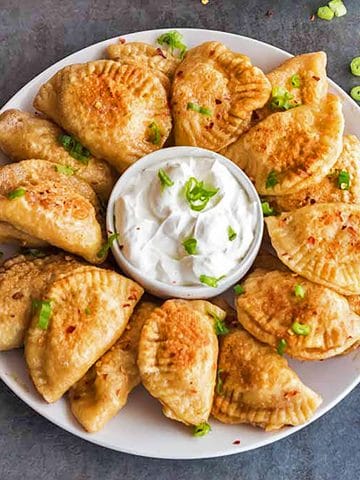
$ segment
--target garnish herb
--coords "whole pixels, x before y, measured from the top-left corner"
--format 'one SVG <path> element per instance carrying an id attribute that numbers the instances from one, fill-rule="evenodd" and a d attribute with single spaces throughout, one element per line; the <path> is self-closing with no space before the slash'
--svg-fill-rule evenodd
<path id="1" fill-rule="evenodd" d="M 356 76 L 360 76 L 360 57 L 354 57 L 350 64 L 350 69 L 352 74 Z"/>
<path id="2" fill-rule="evenodd" d="M 154 121 L 150 123 L 148 128 L 149 128 L 150 133 L 149 136 L 149 140 L 152 144 L 157 145 L 159 145 L 161 141 L 161 134 L 160 129 L 156 122 Z"/>
<path id="3" fill-rule="evenodd" d="M 64 174 L 68 176 L 70 176 L 74 175 L 75 171 L 75 169 L 69 166 L 61 165 L 55 165 L 55 170 L 59 173 Z"/>
<path id="4" fill-rule="evenodd" d="M 187 110 L 192 110 L 206 116 L 212 116 L 212 110 L 206 107 L 199 106 L 198 104 L 192 102 L 188 102 L 187 106 Z"/>
<path id="5" fill-rule="evenodd" d="M 284 111 L 302 105 L 299 103 L 290 103 L 290 101 L 294 99 L 294 96 L 291 94 L 284 88 L 280 86 L 274 86 L 272 90 L 272 95 L 270 103 L 270 108 L 274 110 L 280 110 Z"/>
<path id="6" fill-rule="evenodd" d="M 33 299 L 32 302 L 32 307 L 34 311 L 38 311 L 38 327 L 43 330 L 45 330 L 48 328 L 51 315 L 52 311 L 51 310 L 51 300 L 41 300 Z"/>
<path id="7" fill-rule="evenodd" d="M 341 170 L 338 175 L 337 183 L 340 190 L 349 190 L 350 186 L 350 176 L 349 172 L 345 171 L 346 170 Z"/>
<path id="8" fill-rule="evenodd" d="M 238 284 L 239 285 L 235 285 L 233 288 L 236 295 L 240 295 L 244 293 L 245 291 L 242 285 Z"/>
<path id="9" fill-rule="evenodd" d="M 317 16 L 321 19 L 329 21 L 333 19 L 334 15 L 334 11 L 328 6 L 322 6 L 324 7 L 319 7 L 317 11 Z"/>
<path id="10" fill-rule="evenodd" d="M 198 437 L 202 437 L 206 435 L 211 431 L 211 427 L 209 423 L 205 422 L 204 422 L 194 426 L 193 431 L 193 436 Z"/>
<path id="11" fill-rule="evenodd" d="M 163 188 L 168 187 L 170 187 L 174 185 L 174 183 L 166 173 L 163 169 L 159 169 L 158 174 L 161 184 Z"/>
<path id="12" fill-rule="evenodd" d="M 294 293 L 296 297 L 303 299 L 305 296 L 306 291 L 305 291 L 304 287 L 300 284 L 296 284 L 294 288 Z"/>
<path id="13" fill-rule="evenodd" d="M 294 88 L 300 88 L 300 76 L 297 74 L 295 74 L 291 76 L 291 83 Z"/>
<path id="14" fill-rule="evenodd" d="M 214 326 L 215 332 L 217 336 L 220 336 L 228 334 L 230 330 L 228 328 L 223 320 L 222 320 L 218 317 L 214 315 L 212 315 L 215 321 Z"/>
<path id="15" fill-rule="evenodd" d="M 285 339 L 280 339 L 277 348 L 277 352 L 279 355 L 283 355 L 285 352 L 287 345 L 287 343 Z"/>
<path id="16" fill-rule="evenodd" d="M 218 282 L 224 278 L 225 278 L 225 275 L 218 277 L 218 278 L 205 275 L 201 274 L 199 278 L 201 283 L 203 283 L 211 287 L 216 288 L 218 287 Z"/>
<path id="17" fill-rule="evenodd" d="M 277 174 L 275 170 L 271 170 L 267 177 L 266 182 L 266 188 L 272 188 L 279 183 L 277 176 Z"/>
<path id="18" fill-rule="evenodd" d="M 196 254 L 197 244 L 197 240 L 194 238 L 188 238 L 182 242 L 182 244 L 186 252 L 190 255 L 194 255 Z"/>
<path id="19" fill-rule="evenodd" d="M 88 305 L 85 309 L 85 313 L 86 315 L 90 315 L 91 314 L 91 310 L 89 306 Z"/>
<path id="20" fill-rule="evenodd" d="M 333 11 L 336 17 L 340 17 L 346 15 L 347 11 L 347 10 L 342 0 L 330 0 L 328 4 L 329 8 Z"/>
<path id="21" fill-rule="evenodd" d="M 269 202 L 265 201 L 263 201 L 262 203 L 261 201 L 262 210 L 264 217 L 275 215 L 275 209 L 270 206 Z"/>
<path id="22" fill-rule="evenodd" d="M 353 87 L 350 92 L 351 97 L 356 101 L 360 102 L 360 85 Z"/>
<path id="23" fill-rule="evenodd" d="M 218 395 L 222 395 L 223 393 L 223 381 L 221 377 L 222 372 L 223 374 L 223 369 L 219 369 L 217 372 L 216 392 Z"/>
<path id="24" fill-rule="evenodd" d="M 24 196 L 26 192 L 26 189 L 19 187 L 12 191 L 11 191 L 7 194 L 7 198 L 11 200 Z"/>
<path id="25" fill-rule="evenodd" d="M 311 330 L 309 325 L 305 324 L 302 324 L 298 322 L 294 322 L 291 327 L 292 331 L 296 334 L 298 335 L 305 336 L 309 335 L 310 331 Z"/>
<path id="26" fill-rule="evenodd" d="M 107 241 L 102 247 L 97 254 L 97 257 L 100 258 L 104 257 L 113 244 L 115 240 L 118 240 L 119 236 L 119 234 L 117 233 L 114 233 L 110 234 Z"/>
<path id="27" fill-rule="evenodd" d="M 173 54 L 175 50 L 178 50 L 180 58 L 183 58 L 186 51 L 187 47 L 184 42 L 182 34 L 174 30 L 174 31 L 167 32 L 159 36 L 157 40 L 157 43 L 162 46 L 164 45 L 168 45 L 170 52 Z"/>
<path id="28" fill-rule="evenodd" d="M 72 136 L 67 134 L 61 134 L 58 138 L 59 142 L 64 148 L 74 158 L 86 165 L 88 164 L 90 155 L 90 151 L 87 149 L 78 141 Z"/>
<path id="29" fill-rule="evenodd" d="M 237 234 L 230 225 L 228 228 L 228 237 L 229 241 L 234 241 L 237 236 Z"/>
<path id="30" fill-rule="evenodd" d="M 185 184 L 185 196 L 190 205 L 190 208 L 195 211 L 202 211 L 207 205 L 210 199 L 218 193 L 219 189 L 211 186 L 205 186 L 203 181 L 199 181 L 194 177 L 190 177 L 188 181 Z"/>

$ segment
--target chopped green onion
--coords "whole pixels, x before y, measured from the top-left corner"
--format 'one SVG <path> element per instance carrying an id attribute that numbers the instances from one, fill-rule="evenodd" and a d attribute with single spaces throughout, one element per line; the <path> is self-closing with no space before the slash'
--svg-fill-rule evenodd
<path id="1" fill-rule="evenodd" d="M 296 284 L 294 288 L 294 292 L 296 297 L 303 299 L 305 296 L 306 291 L 305 291 L 304 287 L 300 284 Z"/>
<path id="2" fill-rule="evenodd" d="M 294 88 L 300 88 L 300 76 L 297 74 L 293 74 L 295 75 L 292 75 L 291 79 L 291 83 Z"/>
<path id="3" fill-rule="evenodd" d="M 266 181 L 266 188 L 272 188 L 279 183 L 277 176 L 277 174 L 275 170 L 272 170 L 268 175 Z"/>
<path id="4" fill-rule="evenodd" d="M 346 15 L 347 11 L 347 10 L 342 0 L 332 0 L 330 1 L 329 1 L 328 5 L 330 8 L 334 13 L 336 17 L 340 17 Z"/>
<path id="5" fill-rule="evenodd" d="M 237 236 L 237 234 L 230 225 L 228 228 L 228 237 L 229 241 L 234 241 Z"/>
<path id="6" fill-rule="evenodd" d="M 159 169 L 158 174 L 162 187 L 170 187 L 174 185 L 174 183 L 166 173 L 163 169 Z"/>
<path id="7" fill-rule="evenodd" d="M 182 242 L 182 244 L 186 252 L 190 255 L 194 255 L 196 254 L 197 244 L 197 240 L 194 238 L 188 238 Z"/>
<path id="8" fill-rule="evenodd" d="M 119 234 L 117 233 L 114 233 L 110 234 L 107 241 L 102 247 L 97 254 L 97 257 L 100 258 L 104 257 L 113 244 L 115 240 L 118 240 L 119 236 Z"/>
<path id="9" fill-rule="evenodd" d="M 229 333 L 230 330 L 227 327 L 224 321 L 214 315 L 212 315 L 215 321 L 214 326 L 215 332 L 217 336 L 225 335 Z"/>
<path id="10" fill-rule="evenodd" d="M 210 108 L 200 106 L 197 104 L 192 102 L 188 102 L 187 106 L 187 110 L 192 110 L 196 112 L 200 113 L 207 116 L 212 116 L 212 112 Z"/>
<path id="11" fill-rule="evenodd" d="M 218 282 L 224 278 L 225 278 L 225 275 L 218 277 L 218 278 L 205 275 L 201 274 L 199 278 L 201 283 L 203 283 L 211 287 L 216 288 L 218 287 Z"/>
<path id="12" fill-rule="evenodd" d="M 274 86 L 272 90 L 272 96 L 270 102 L 270 108 L 274 110 L 281 110 L 285 111 L 300 105 L 300 103 L 290 103 L 290 100 L 294 100 L 294 96 L 291 94 L 284 88 L 280 86 Z"/>
<path id="13" fill-rule="evenodd" d="M 222 372 L 223 374 L 223 369 L 219 369 L 217 372 L 216 392 L 218 395 L 222 395 L 223 393 L 223 381 L 221 377 Z"/>
<path id="14" fill-rule="evenodd" d="M 338 188 L 341 190 L 349 190 L 350 186 L 350 176 L 349 172 L 345 171 L 346 170 L 341 170 L 338 175 L 337 184 L 338 182 Z"/>
<path id="15" fill-rule="evenodd" d="M 333 19 L 334 15 L 334 13 L 332 9 L 327 6 L 322 6 L 324 7 L 319 7 L 317 11 L 317 16 L 321 19 L 329 21 Z"/>
<path id="16" fill-rule="evenodd" d="M 180 58 L 183 58 L 186 51 L 187 47 L 184 42 L 182 34 L 174 30 L 174 31 L 167 32 L 159 36 L 157 40 L 157 43 L 162 46 L 165 44 L 169 46 L 169 51 L 173 54 L 175 50 L 178 50 Z"/>
<path id="17" fill-rule="evenodd" d="M 81 143 L 72 136 L 67 134 L 61 134 L 58 138 L 59 143 L 63 146 L 66 151 L 74 158 L 86 165 L 88 164 L 90 155 L 90 151 L 83 147 Z"/>
<path id="18" fill-rule="evenodd" d="M 351 97 L 356 101 L 360 102 L 360 85 L 353 87 L 350 92 Z"/>
<path id="19" fill-rule="evenodd" d="M 305 336 L 309 335 L 311 329 L 309 325 L 298 323 L 300 322 L 294 322 L 291 327 L 292 330 L 295 334 Z"/>
<path id="20" fill-rule="evenodd" d="M 154 121 L 150 123 L 149 127 L 148 127 L 150 131 L 149 140 L 152 144 L 157 145 L 159 145 L 161 141 L 161 135 L 159 127 L 156 122 L 155 123 Z"/>
<path id="21" fill-rule="evenodd" d="M 264 217 L 275 215 L 275 209 L 270 206 L 269 202 L 265 201 L 263 201 L 261 202 L 262 210 Z"/>
<path id="22" fill-rule="evenodd" d="M 360 57 L 354 57 L 350 64 L 351 73 L 356 76 L 360 76 Z"/>
<path id="23" fill-rule="evenodd" d="M 207 205 L 210 199 L 218 193 L 219 189 L 211 186 L 205 186 L 203 181 L 199 181 L 194 177 L 190 177 L 188 181 L 185 184 L 185 196 L 190 205 L 190 208 L 195 211 L 202 211 Z"/>
<path id="24" fill-rule="evenodd" d="M 90 315 L 91 314 L 91 310 L 89 306 L 88 305 L 85 309 L 85 313 L 86 315 Z"/>
<path id="25" fill-rule="evenodd" d="M 196 437 L 200 437 L 204 436 L 210 432 L 211 431 L 211 427 L 208 422 L 204 422 L 194 426 L 193 431 L 193 435 Z"/>
<path id="26" fill-rule="evenodd" d="M 11 200 L 24 196 L 26 192 L 26 189 L 19 187 L 12 191 L 11 191 L 7 194 L 7 198 Z"/>
<path id="27" fill-rule="evenodd" d="M 55 165 L 55 170 L 59 173 L 64 174 L 68 176 L 72 176 L 75 172 L 75 169 L 69 166 L 61 165 Z"/>
<path id="28" fill-rule="evenodd" d="M 34 311 L 38 311 L 38 326 L 40 329 L 45 330 L 48 328 L 51 315 L 51 300 L 46 300 L 42 301 L 42 300 L 33 299 L 32 302 L 32 307 Z"/>
<path id="29" fill-rule="evenodd" d="M 239 285 L 235 285 L 233 288 L 236 295 L 240 295 L 244 293 L 245 291 L 242 285 L 238 284 Z"/>
<path id="30" fill-rule="evenodd" d="M 287 343 L 285 339 L 280 339 L 280 340 L 277 347 L 277 352 L 279 355 L 283 355 L 285 352 L 287 345 Z"/>

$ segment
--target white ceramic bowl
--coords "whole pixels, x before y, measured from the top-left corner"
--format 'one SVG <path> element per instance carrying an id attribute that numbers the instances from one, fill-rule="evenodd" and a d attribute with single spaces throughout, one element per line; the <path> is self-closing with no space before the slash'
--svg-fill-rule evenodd
<path id="1" fill-rule="evenodd" d="M 162 298 L 182 298 L 189 299 L 210 298 L 224 292 L 239 281 L 247 272 L 253 263 L 260 247 L 263 234 L 263 217 L 260 199 L 252 183 L 243 171 L 230 160 L 219 154 L 202 148 L 181 146 L 182 147 L 171 147 L 158 150 L 144 157 L 129 167 L 116 183 L 109 199 L 106 222 L 108 232 L 116 232 L 114 211 L 116 201 L 120 197 L 128 183 L 129 179 L 137 175 L 146 168 L 155 166 L 166 161 L 181 157 L 199 157 L 217 160 L 227 168 L 238 181 L 249 197 L 250 201 L 255 202 L 256 225 L 254 239 L 248 251 L 237 267 L 230 272 L 219 284 L 217 288 L 206 286 L 177 286 L 169 284 L 144 276 L 141 270 L 133 266 L 123 254 L 118 242 L 113 242 L 112 251 L 116 260 L 122 271 L 143 286 L 149 293 Z"/>

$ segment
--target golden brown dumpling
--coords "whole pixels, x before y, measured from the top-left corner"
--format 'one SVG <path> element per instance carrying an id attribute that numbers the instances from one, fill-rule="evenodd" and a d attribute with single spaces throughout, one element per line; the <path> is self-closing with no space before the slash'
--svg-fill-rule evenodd
<path id="1" fill-rule="evenodd" d="M 322 402 L 321 397 L 303 384 L 297 375 L 288 365 L 287 361 L 267 346 L 259 342 L 243 330 L 235 330 L 221 339 L 218 372 L 218 382 L 212 410 L 212 414 L 219 420 L 224 423 L 234 424 L 247 423 L 263 428 L 268 431 L 276 430 L 288 425 L 299 425 L 308 421 Z"/>
<path id="2" fill-rule="evenodd" d="M 86 181 L 103 200 L 107 200 L 110 194 L 117 177 L 113 169 L 105 162 L 90 156 L 86 159 L 86 163 L 73 158 L 65 148 L 59 143 L 59 138 L 63 131 L 56 125 L 50 121 L 27 112 L 23 112 L 19 110 L 12 109 L 4 112 L 0 115 L 0 149 L 13 161 L 25 160 L 34 158 L 44 160 L 69 167 L 73 170 L 76 176 Z"/>
<path id="3" fill-rule="evenodd" d="M 339 202 L 360 204 L 360 142 L 358 138 L 353 135 L 345 135 L 343 139 L 343 149 L 341 154 L 329 174 L 327 175 L 318 182 L 311 185 L 307 188 L 293 194 L 287 195 L 266 197 L 276 212 L 289 211 L 309 205 L 317 203 L 322 203 Z M 348 188 L 345 183 L 341 189 L 341 179 L 344 174 L 349 176 L 350 184 Z"/>
<path id="4" fill-rule="evenodd" d="M 91 366 L 113 345 L 123 332 L 135 306 L 144 290 L 133 281 L 111 271 L 89 266 L 52 283 L 40 300 L 50 302 L 50 315 L 45 324 L 41 320 L 40 312 L 34 313 L 25 341 L 25 356 L 31 377 L 37 389 L 47 402 L 55 402 L 88 371 Z"/>
<path id="5" fill-rule="evenodd" d="M 125 65 L 109 60 L 99 60 L 85 64 L 71 65 L 61 70 L 41 88 L 34 101 L 35 108 L 47 115 L 73 135 L 98 158 L 103 158 L 113 165 L 120 172 L 141 157 L 163 146 L 171 130 L 171 118 L 166 91 L 157 76 L 149 69 L 140 68 L 133 65 Z"/>
<path id="6" fill-rule="evenodd" d="M 216 368 L 218 349 L 218 344 L 214 326 L 216 317 L 223 320 L 226 314 L 220 308 L 205 301 L 168 300 L 159 308 L 155 309 L 145 323 L 140 338 L 138 364 L 142 382 L 148 392 L 162 403 L 164 415 L 187 425 L 196 425 L 207 421 L 211 408 L 216 376 Z"/>
<path id="7" fill-rule="evenodd" d="M 42 240 L 36 238 L 16 228 L 9 223 L 0 221 L 0 244 L 12 244 L 24 246 L 29 247 L 35 247 L 35 248 L 48 246 L 48 243 Z"/>
<path id="8" fill-rule="evenodd" d="M 295 211 L 284 213 L 277 217 L 269 217 L 265 220 L 267 225 L 272 244 L 282 262 L 295 272 L 312 281 L 329 287 L 345 295 L 360 294 L 360 206 L 342 203 L 328 203 L 304 207 Z"/>
<path id="9" fill-rule="evenodd" d="M 271 89 L 270 83 L 260 69 L 253 66 L 247 56 L 233 52 L 219 42 L 207 42 L 188 51 L 184 59 L 176 71 L 172 89 L 172 107 L 174 118 L 175 140 L 177 145 L 190 145 L 207 148 L 211 150 L 218 151 L 234 141 L 245 131 L 249 128 L 253 110 L 260 108 L 265 104 L 269 97 Z"/>
<path id="10" fill-rule="evenodd" d="M 256 269 L 258 270 L 260 269 L 270 270 L 290 271 L 280 260 L 276 255 L 271 253 L 262 246 L 260 249 L 258 254 L 252 266 L 252 270 Z"/>
<path id="11" fill-rule="evenodd" d="M 284 195 L 300 191 L 319 181 L 330 172 L 341 152 L 344 123 L 340 99 L 334 95 L 328 94 L 318 108 L 303 105 L 284 112 L 274 113 L 253 127 L 237 141 L 221 152 L 233 161 L 248 174 L 253 181 L 259 194 L 264 195 Z"/>
<path id="12" fill-rule="evenodd" d="M 238 319 L 243 326 L 247 330 L 259 340 L 277 348 L 280 342 L 286 340 L 286 354 L 301 360 L 320 360 L 338 355 L 344 352 L 352 345 L 360 339 L 360 317 L 351 310 L 347 299 L 329 288 L 316 284 L 290 272 L 270 271 L 259 270 L 249 275 L 243 284 L 244 293 L 236 298 L 237 305 Z"/>
<path id="13" fill-rule="evenodd" d="M 125 331 L 116 344 L 96 362 L 80 381 L 71 388 L 69 398 L 71 409 L 77 419 L 87 431 L 94 432 L 98 431 L 123 408 L 127 401 L 128 395 L 140 382 L 140 376 L 137 364 L 137 357 L 139 340 L 142 327 L 145 321 L 157 305 L 149 302 L 143 302 L 136 306 Z"/>

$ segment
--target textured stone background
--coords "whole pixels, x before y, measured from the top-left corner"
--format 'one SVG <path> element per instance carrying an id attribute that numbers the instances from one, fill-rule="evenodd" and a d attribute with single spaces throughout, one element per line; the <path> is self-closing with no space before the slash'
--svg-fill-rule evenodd
<path id="1" fill-rule="evenodd" d="M 345 0 L 349 12 L 347 16 L 328 23 L 324 21 L 310 21 L 310 16 L 324 1 L 211 0 L 206 7 L 197 0 L 103 0 L 96 1 L 74 0 L 0 0 L 0 104 L 4 103 L 23 85 L 42 70 L 66 55 L 100 40 L 134 31 L 164 27 L 199 27 L 233 32 L 263 40 L 293 53 L 322 49 L 328 53 L 328 74 L 347 91 L 360 81 L 348 73 L 348 62 L 355 56 L 360 55 L 360 0 Z M 355 390 L 337 407 L 307 428 L 277 443 L 259 450 L 226 458 L 188 462 L 151 460 L 114 452 L 92 445 L 61 430 L 33 412 L 0 382 L 0 480 L 113 480 L 117 479 L 138 480 L 205 480 L 221 479 L 252 480 L 354 480 L 360 478 L 360 389 Z M 269 17 L 264 14 L 271 9 L 274 14 Z"/>

